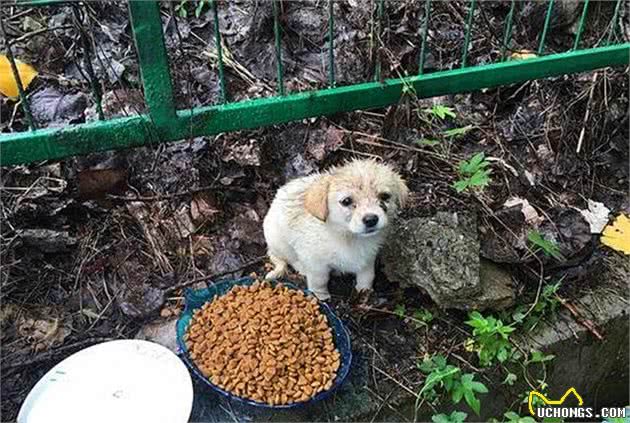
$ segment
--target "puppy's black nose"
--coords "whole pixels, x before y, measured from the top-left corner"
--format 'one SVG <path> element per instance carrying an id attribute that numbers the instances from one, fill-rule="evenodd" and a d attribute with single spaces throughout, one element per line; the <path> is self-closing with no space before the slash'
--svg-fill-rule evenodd
<path id="1" fill-rule="evenodd" d="M 371 228 L 377 225 L 379 219 L 377 215 L 373 214 L 369 214 L 364 216 L 362 220 L 364 224 L 367 228 Z"/>

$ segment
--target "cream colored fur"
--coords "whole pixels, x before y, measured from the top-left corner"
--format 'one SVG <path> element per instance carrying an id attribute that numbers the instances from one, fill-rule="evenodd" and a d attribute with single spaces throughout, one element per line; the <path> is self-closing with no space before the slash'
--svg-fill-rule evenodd
<path id="1" fill-rule="evenodd" d="M 329 274 L 332 270 L 356 274 L 358 291 L 372 289 L 376 256 L 385 238 L 389 224 L 396 213 L 404 204 L 408 195 L 408 189 L 401 177 L 390 166 L 371 160 L 354 160 L 340 167 L 332 168 L 326 172 L 295 179 L 279 189 L 264 220 L 264 233 L 268 248 L 268 254 L 275 268 L 267 274 L 266 279 L 275 279 L 285 274 L 289 265 L 306 277 L 308 288 L 323 300 L 330 298 L 328 290 Z M 350 205 L 341 204 L 349 198 L 352 200 Z M 388 193 L 390 199 L 383 200 Z"/>

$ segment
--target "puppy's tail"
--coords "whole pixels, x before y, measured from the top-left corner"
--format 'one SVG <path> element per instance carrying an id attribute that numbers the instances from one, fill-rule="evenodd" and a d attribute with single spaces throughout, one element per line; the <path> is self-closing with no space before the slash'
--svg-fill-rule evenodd
<path id="1" fill-rule="evenodd" d="M 265 275 L 265 279 L 270 280 L 277 279 L 287 274 L 288 269 L 288 265 L 287 261 L 276 256 L 270 254 L 269 256 L 270 260 L 274 266 L 274 269 Z"/>

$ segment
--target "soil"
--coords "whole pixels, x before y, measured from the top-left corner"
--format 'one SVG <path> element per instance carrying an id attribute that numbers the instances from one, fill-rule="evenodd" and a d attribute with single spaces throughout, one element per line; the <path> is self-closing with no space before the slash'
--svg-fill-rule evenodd
<path id="1" fill-rule="evenodd" d="M 441 210 L 473 210 L 479 214 L 483 256 L 507 266 L 513 274 L 521 304 L 532 304 L 541 281 L 562 281 L 558 294 L 569 300 L 593 285 L 607 253 L 579 213 L 591 200 L 605 204 L 613 215 L 630 211 L 628 168 L 628 69 L 607 69 L 432 99 L 409 98 L 388 109 L 356 112 L 273 127 L 192 139 L 160 146 L 1 169 L 2 258 L 0 322 L 2 326 L 2 420 L 13 420 L 28 391 L 49 368 L 79 349 L 107 339 L 132 338 L 145 323 L 178 313 L 182 306 L 182 289 L 252 272 L 264 273 L 266 248 L 260 225 L 276 189 L 288 180 L 354 157 L 377 157 L 395 165 L 408 182 L 413 195 L 403 217 L 430 216 Z M 107 118 L 140 113 L 145 109 L 127 11 L 122 2 L 87 2 L 82 6 L 26 7 L 2 6 L 14 56 L 34 66 L 41 74 L 28 89 L 38 127 L 69 125 L 97 119 L 85 61 L 89 57 L 104 95 L 103 106 Z M 348 323 L 355 348 L 368 360 L 371 375 L 370 394 L 387 399 L 396 385 L 417 393 L 425 378 L 415 365 L 424 355 L 442 352 L 473 368 L 476 358 L 464 349 L 469 333 L 465 313 L 437 309 L 425 292 L 400 289 L 378 273 L 372 305 L 365 307 L 352 294 L 352 277 L 334 277 L 332 284 L 336 311 Z M 374 0 L 335 1 L 335 55 L 338 86 L 372 80 L 377 65 L 385 78 L 417 73 L 423 2 L 406 1 L 384 2 L 384 19 L 379 24 Z M 219 4 L 219 22 L 227 49 L 226 74 L 231 101 L 274 95 L 276 88 L 272 13 L 268 2 L 238 1 Z M 207 6 L 195 17 L 195 3 L 164 3 L 162 13 L 177 103 L 182 109 L 218 103 L 220 90 L 214 58 L 213 17 Z M 282 2 L 283 56 L 287 90 L 291 92 L 327 87 L 327 5 L 323 2 Z M 433 2 L 424 72 L 459 68 L 467 9 L 465 1 Z M 510 2 L 478 2 L 467 62 L 471 66 L 500 60 L 502 27 Z M 510 55 L 536 49 L 546 8 L 534 1 L 517 3 Z M 491 182 L 486 189 L 457 193 L 453 187 L 459 162 L 480 151 L 490 158 Z M 555 10 L 546 41 L 546 53 L 565 51 L 573 46 L 576 12 Z M 612 2 L 592 2 L 580 46 L 592 46 L 601 41 L 613 12 Z M 535 228 L 557 242 L 566 260 L 561 263 L 525 247 L 527 231 Z M 27 130 L 24 114 L 14 101 L 1 98 L 0 127 L 2 134 Z M 429 309 L 436 318 L 426 326 L 394 315 L 400 304 L 407 310 Z M 527 200 L 539 216 L 536 222 L 526 220 L 520 209 L 504 205 L 512 197 Z M 455 118 L 438 119 L 426 112 L 436 104 L 451 107 Z M 79 35 L 83 29 L 89 36 L 92 54 L 85 54 Z M 463 135 L 447 138 L 443 131 L 471 126 Z"/>

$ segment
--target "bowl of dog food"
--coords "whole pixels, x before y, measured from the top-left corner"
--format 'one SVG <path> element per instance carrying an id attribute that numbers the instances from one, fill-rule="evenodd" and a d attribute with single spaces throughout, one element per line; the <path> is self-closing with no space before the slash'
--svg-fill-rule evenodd
<path id="1" fill-rule="evenodd" d="M 287 282 L 263 281 L 249 277 L 241 279 L 219 282 L 205 289 L 195 290 L 188 289 L 185 293 L 186 306 L 177 323 L 177 341 L 183 359 L 195 376 L 212 390 L 231 400 L 256 407 L 278 409 L 294 408 L 325 399 L 343 384 L 349 372 L 352 356 L 349 334 L 341 321 L 327 304 L 320 302 L 310 291 L 301 289 Z"/>

